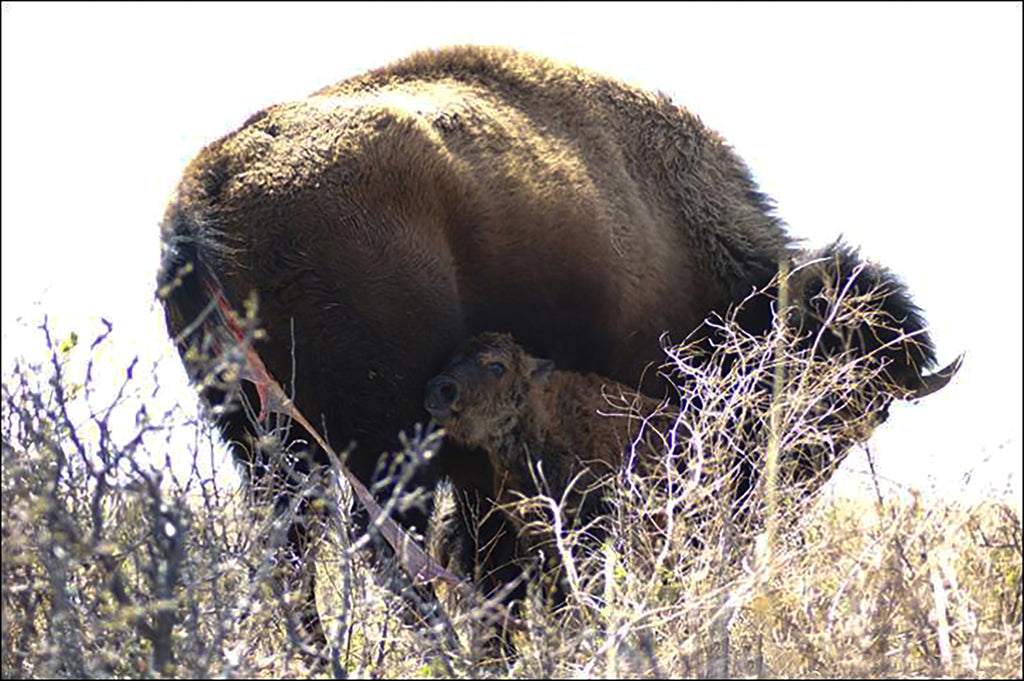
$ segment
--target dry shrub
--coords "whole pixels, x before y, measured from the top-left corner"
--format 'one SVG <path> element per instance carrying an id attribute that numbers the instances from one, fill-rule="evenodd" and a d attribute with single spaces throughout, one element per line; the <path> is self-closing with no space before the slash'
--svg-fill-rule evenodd
<path id="1" fill-rule="evenodd" d="M 303 674 L 306 669 L 287 591 L 276 587 L 275 573 L 291 570 L 303 557 L 279 556 L 285 515 L 245 504 L 246 493 L 222 471 L 201 473 L 222 449 L 205 421 L 174 406 L 153 415 L 154 396 L 160 391 L 154 367 L 142 367 L 137 359 L 116 367 L 122 377 L 112 390 L 94 375 L 98 358 L 109 344 L 110 324 L 85 351 L 74 334 L 61 343 L 53 339 L 44 321 L 41 362 L 21 360 L 3 380 L 2 579 L 3 617 L 2 677 L 180 676 L 191 677 Z"/>
<path id="2" fill-rule="evenodd" d="M 879 363 L 845 354 L 826 361 L 814 357 L 814 340 L 783 326 L 767 338 L 749 336 L 729 317 L 713 321 L 715 344 L 697 339 L 668 349 L 664 373 L 678 389 L 679 418 L 668 432 L 646 431 L 637 448 L 652 448 L 663 463 L 656 475 L 641 477 L 627 470 L 616 479 L 612 515 L 600 521 L 608 532 L 595 541 L 592 527 L 563 526 L 555 539 L 571 585 L 566 605 L 556 612 L 547 605 L 543 579 L 531 581 L 514 660 L 487 660 L 483 634 L 498 609 L 463 591 L 446 630 L 429 630 L 387 584 L 387 571 L 372 567 L 365 537 L 351 535 L 346 489 L 333 478 L 301 479 L 282 508 L 248 503 L 266 491 L 243 489 L 198 465 L 219 447 L 204 423 L 172 409 L 154 416 L 145 409 L 157 387 L 140 381 L 133 362 L 114 397 L 98 403 L 90 368 L 69 379 L 74 343 L 57 344 L 45 332 L 45 363 L 23 363 L 3 382 L 3 517 L 3 676 L 308 676 L 313 673 L 366 676 L 935 676 L 1018 677 L 1021 666 L 1021 520 L 1015 509 L 995 501 L 972 507 L 920 498 L 833 499 L 814 495 L 853 442 L 867 437 L 886 398 Z M 295 615 L 300 583 L 318 553 L 318 601 L 333 651 L 310 651 Z M 287 555 L 284 535 L 299 504 L 309 504 L 326 524 L 304 556 Z M 833 290 L 841 305 L 827 308 L 833 329 L 856 329 L 866 318 L 883 325 L 869 296 L 849 301 Z M 405 461 L 422 461 L 437 447 L 437 433 L 417 432 L 409 441 Z M 543 513 L 558 513 L 557 499 L 530 501 Z M 628 412 L 629 404 L 613 400 L 608 409 Z"/>

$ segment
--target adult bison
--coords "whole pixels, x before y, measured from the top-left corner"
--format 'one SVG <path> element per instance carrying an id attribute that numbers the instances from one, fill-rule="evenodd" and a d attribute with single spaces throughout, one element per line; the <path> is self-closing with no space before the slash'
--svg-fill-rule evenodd
<path id="1" fill-rule="evenodd" d="M 336 443 L 356 442 L 347 466 L 366 483 L 398 444 L 398 432 L 426 419 L 424 388 L 462 341 L 480 331 L 508 332 L 532 352 L 569 370 L 594 372 L 633 385 L 647 364 L 661 360 L 660 334 L 679 339 L 697 327 L 710 311 L 722 311 L 768 281 L 796 252 L 769 199 L 759 191 L 745 164 L 718 135 L 663 95 L 645 92 L 598 74 L 506 49 L 461 47 L 423 52 L 253 115 L 236 131 L 210 144 L 189 164 L 165 212 L 160 286 L 169 329 L 194 377 L 211 366 L 203 344 L 224 330 L 223 306 L 238 308 L 254 292 L 265 337 L 255 348 L 270 374 L 293 389 L 295 404 Z M 494 492 L 488 459 L 459 446 L 449 446 L 416 472 L 414 482 L 427 488 L 449 475 L 460 496 L 487 505 Z M 893 374 L 912 389 L 935 356 L 921 318 L 901 287 L 892 286 L 893 323 L 914 338 L 900 343 Z M 281 450 L 267 448 L 242 409 L 218 410 L 219 424 L 238 461 L 258 479 Z M 398 516 L 406 526 L 423 531 L 430 509 L 404 506 Z M 485 574 L 497 584 L 509 582 L 517 567 L 493 564 Z M 204 397 L 214 405 L 232 401 L 221 387 L 207 385 Z M 484 538 L 501 536 L 501 521 L 492 516 L 479 531 Z M 770 325 L 770 313 L 751 316 L 754 326 Z M 311 439 L 296 426 L 289 432 L 292 442 Z M 247 383 L 242 390 L 255 404 L 257 392 Z M 325 462 L 324 452 L 312 451 L 313 462 Z"/>

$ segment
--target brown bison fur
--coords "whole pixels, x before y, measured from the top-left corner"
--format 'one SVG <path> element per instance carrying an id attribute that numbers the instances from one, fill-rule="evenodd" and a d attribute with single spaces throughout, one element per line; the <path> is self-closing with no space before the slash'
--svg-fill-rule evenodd
<path id="1" fill-rule="evenodd" d="M 317 91 L 305 99 L 267 107 L 236 130 L 205 147 L 187 167 L 163 217 L 160 287 L 168 326 L 193 377 L 203 377 L 214 362 L 201 351 L 224 324 L 211 310 L 211 291 L 237 308 L 255 292 L 264 339 L 255 346 L 269 373 L 294 390 L 295 405 L 337 445 L 356 444 L 346 463 L 366 483 L 389 465 L 401 431 L 424 419 L 424 386 L 465 338 L 486 330 L 508 332 L 532 351 L 571 371 L 591 371 L 631 385 L 648 363 L 661 361 L 660 335 L 684 338 L 712 311 L 722 311 L 769 282 L 782 263 L 799 255 L 743 161 L 717 134 L 670 100 L 589 71 L 506 49 L 460 47 L 420 53 Z M 236 458 L 255 481 L 275 466 L 281 450 L 267 448 L 229 388 L 208 384 L 203 391 Z M 440 455 L 418 467 L 411 483 L 431 489 L 447 475 L 463 499 L 493 499 L 493 472 L 488 461 L 465 447 L 446 445 Z M 918 335 L 891 348 L 893 374 L 912 385 L 935 358 L 921 318 L 900 283 L 883 272 L 891 293 L 886 304 L 897 330 Z M 430 508 L 402 506 L 398 520 L 422 532 Z M 764 331 L 772 320 L 768 304 L 749 314 L 752 334 Z M 327 459 L 315 446 L 294 462 L 300 473 Z M 293 425 L 284 451 L 306 448 L 311 437 Z M 496 582 L 507 583 L 516 569 L 489 565 Z M 479 532 L 498 538 L 502 521 L 487 520 Z M 246 383 L 242 393 L 254 405 L 258 394 Z M 836 245 L 833 252 L 856 261 L 846 248 Z M 464 518 L 480 510 L 463 505 Z"/>

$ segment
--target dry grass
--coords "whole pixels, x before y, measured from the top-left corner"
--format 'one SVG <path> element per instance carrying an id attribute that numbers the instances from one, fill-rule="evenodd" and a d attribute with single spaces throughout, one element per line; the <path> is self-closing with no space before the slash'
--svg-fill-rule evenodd
<path id="1" fill-rule="evenodd" d="M 1019 677 L 1022 663 L 1021 520 L 1015 508 L 995 501 L 969 507 L 918 498 L 835 499 L 812 494 L 839 464 L 848 443 L 868 433 L 873 423 L 845 418 L 866 411 L 864 382 L 876 380 L 878 368 L 869 362 L 814 363 L 785 337 L 751 338 L 732 327 L 726 344 L 705 357 L 693 346 L 671 350 L 666 371 L 680 387 L 680 426 L 637 444 L 662 448 L 664 471 L 650 478 L 621 475 L 607 539 L 595 543 L 582 528 L 566 527 L 558 538 L 571 585 L 567 607 L 552 613 L 535 587 L 521 613 L 528 629 L 515 635 L 519 654 L 513 662 L 489 660 L 480 648 L 482 610 L 444 598 L 457 637 L 443 645 L 416 624 L 369 564 L 331 493 L 321 507 L 328 529 L 318 547 L 319 603 L 335 648 L 334 672 L 358 676 L 854 677 L 921 676 Z M 121 391 L 103 405 L 90 400 L 89 374 L 69 378 L 70 357 L 86 350 L 49 340 L 43 363 L 22 363 L 3 387 L 2 573 L 4 677 L 172 676 L 295 677 L 330 673 L 331 666 L 314 670 L 294 616 L 295 595 L 278 587 L 313 556 L 289 556 L 283 549 L 287 514 L 250 509 L 241 492 L 217 476 L 171 464 L 169 459 L 199 461 L 216 446 L 207 427 L 170 413 L 152 416 L 130 372 Z M 129 426 L 113 429 L 114 415 L 127 413 Z M 312 480 L 304 493 L 324 495 Z"/>
<path id="2" fill-rule="evenodd" d="M 800 520 L 771 551 L 756 541 L 738 562 L 723 561 L 718 547 L 707 549 L 690 561 L 655 572 L 643 557 L 606 545 L 598 558 L 604 571 L 584 587 L 594 590 L 560 618 L 531 612 L 535 635 L 521 638 L 521 658 L 513 669 L 513 676 L 623 677 L 661 675 L 676 677 L 864 677 L 953 676 L 1011 678 L 1019 675 L 1021 660 L 1020 582 L 1020 519 L 1009 506 L 993 502 L 970 508 L 898 502 L 878 506 L 861 500 L 827 499 L 808 504 Z"/>

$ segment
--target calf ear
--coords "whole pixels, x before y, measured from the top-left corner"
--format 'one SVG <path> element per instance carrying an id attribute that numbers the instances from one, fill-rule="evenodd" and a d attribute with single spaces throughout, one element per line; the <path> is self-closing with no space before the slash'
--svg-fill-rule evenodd
<path id="1" fill-rule="evenodd" d="M 545 386 L 547 384 L 554 369 L 554 363 L 552 360 L 542 359 L 533 359 L 532 362 L 531 373 L 531 377 L 540 379 Z"/>

